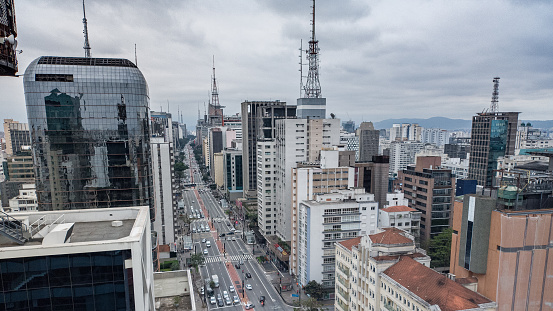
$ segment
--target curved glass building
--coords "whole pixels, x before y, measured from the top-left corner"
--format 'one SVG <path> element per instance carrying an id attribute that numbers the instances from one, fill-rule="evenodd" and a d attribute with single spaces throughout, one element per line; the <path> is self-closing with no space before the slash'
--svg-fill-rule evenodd
<path id="1" fill-rule="evenodd" d="M 117 59 L 44 56 L 34 60 L 27 68 L 24 77 L 24 88 L 35 169 L 36 182 L 39 210 L 54 210 L 153 205 L 150 156 L 149 125 L 149 99 L 147 83 L 136 65 L 125 59 Z"/>

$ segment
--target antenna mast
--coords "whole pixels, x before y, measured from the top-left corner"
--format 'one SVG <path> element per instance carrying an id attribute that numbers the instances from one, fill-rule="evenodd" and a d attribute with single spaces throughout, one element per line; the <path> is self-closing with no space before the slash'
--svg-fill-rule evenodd
<path id="1" fill-rule="evenodd" d="M 87 58 L 91 58 L 91 48 L 89 44 L 88 35 L 87 22 L 85 8 L 85 4 L 84 0 L 83 1 L 83 21 L 84 31 L 83 29 L 84 37 L 84 43 L 85 57 Z"/>
<path id="2" fill-rule="evenodd" d="M 496 113 L 499 111 L 499 107 L 498 100 L 499 94 L 498 90 L 499 84 L 499 77 L 495 77 L 493 80 L 494 84 L 491 103 L 490 108 L 490 112 L 492 113 Z"/>
<path id="3" fill-rule="evenodd" d="M 303 41 L 304 40 L 300 39 L 300 47 L 299 51 L 300 51 L 299 55 L 300 63 L 299 61 L 300 67 L 299 72 L 300 70 L 300 98 L 301 96 L 301 92 L 302 92 L 304 88 L 303 83 L 303 56 L 302 58 L 303 48 L 302 50 Z"/>
<path id="4" fill-rule="evenodd" d="M 212 96 L 211 103 L 216 109 L 219 108 L 220 108 L 217 85 L 216 82 L 215 72 L 214 59 L 214 55 L 213 58 L 213 68 L 212 85 L 211 98 Z"/>
<path id="5" fill-rule="evenodd" d="M 319 49 L 315 34 L 315 0 L 313 0 L 312 13 L 312 37 L 309 43 L 309 50 L 307 50 L 307 56 L 309 63 L 309 68 L 305 90 L 305 98 L 321 98 L 321 89 L 319 80 L 318 55 Z"/>

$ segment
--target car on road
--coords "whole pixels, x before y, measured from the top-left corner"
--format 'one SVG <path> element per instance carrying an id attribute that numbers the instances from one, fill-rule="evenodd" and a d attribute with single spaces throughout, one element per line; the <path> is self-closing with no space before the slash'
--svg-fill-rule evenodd
<path id="1" fill-rule="evenodd" d="M 206 247 L 211 247 L 211 245 L 210 241 L 206 241 Z"/>
<path id="2" fill-rule="evenodd" d="M 232 241 L 236 241 L 236 237 L 233 236 L 232 239 Z"/>
<path id="3" fill-rule="evenodd" d="M 221 233 L 220 235 L 219 233 L 219 237 L 225 237 L 226 234 L 225 233 Z"/>
<path id="4" fill-rule="evenodd" d="M 235 304 L 239 304 L 240 302 L 239 298 L 236 294 L 233 299 L 233 303 Z"/>
<path id="5" fill-rule="evenodd" d="M 259 300 L 262 306 L 264 306 L 265 302 L 265 296 L 260 296 L 260 299 Z"/>
<path id="6" fill-rule="evenodd" d="M 246 278 L 251 278 L 252 277 L 250 273 L 248 272 L 245 273 Z"/>
<path id="7" fill-rule="evenodd" d="M 232 303 L 231 299 L 229 298 L 231 297 L 227 297 L 225 300 L 226 305 L 231 305 Z"/>
<path id="8" fill-rule="evenodd" d="M 204 249 L 203 253 L 204 255 L 208 255 L 209 254 L 207 249 Z"/>
<path id="9" fill-rule="evenodd" d="M 234 293 L 235 291 L 235 289 L 233 285 L 230 285 L 229 288 L 229 292 Z"/>
<path id="10" fill-rule="evenodd" d="M 246 284 L 245 288 L 246 286 L 246 289 L 250 290 L 254 289 L 253 288 L 251 284 Z"/>
<path id="11" fill-rule="evenodd" d="M 214 296 L 211 296 L 210 299 L 210 303 L 212 304 L 216 304 L 216 300 Z"/>
<path id="12" fill-rule="evenodd" d="M 192 232 L 195 233 L 198 231 L 196 229 L 193 225 L 192 230 Z"/>
<path id="13" fill-rule="evenodd" d="M 205 290 L 204 287 L 201 287 L 201 295 L 204 295 L 205 294 Z"/>
<path id="14" fill-rule="evenodd" d="M 235 266 L 236 269 L 240 269 L 240 264 L 238 263 L 236 263 Z"/>
<path id="15" fill-rule="evenodd" d="M 220 307 L 223 307 L 224 305 L 223 299 L 219 298 L 217 301 L 217 305 Z"/>
<path id="16" fill-rule="evenodd" d="M 223 291 L 223 296 L 226 300 L 227 297 L 229 297 L 229 295 L 227 291 L 225 291 L 227 290 Z"/>
<path id="17" fill-rule="evenodd" d="M 247 310 L 255 308 L 254 307 L 254 306 L 251 302 L 247 302 L 245 306 L 246 311 Z"/>
<path id="18" fill-rule="evenodd" d="M 201 241 L 202 243 L 206 243 L 206 239 L 204 237 Z"/>

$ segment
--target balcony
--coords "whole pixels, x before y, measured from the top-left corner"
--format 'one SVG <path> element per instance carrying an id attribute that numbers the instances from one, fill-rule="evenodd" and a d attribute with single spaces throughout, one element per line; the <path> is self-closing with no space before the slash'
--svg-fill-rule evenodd
<path id="1" fill-rule="evenodd" d="M 346 274 L 346 277 L 349 277 L 350 273 L 349 269 L 348 268 L 340 267 L 338 264 L 337 267 L 338 265 L 338 270 L 342 272 L 345 276 Z"/>
<path id="2" fill-rule="evenodd" d="M 348 311 L 349 310 L 347 305 L 342 303 L 340 300 L 337 300 L 337 305 L 339 308 L 340 309 L 346 311 Z"/>

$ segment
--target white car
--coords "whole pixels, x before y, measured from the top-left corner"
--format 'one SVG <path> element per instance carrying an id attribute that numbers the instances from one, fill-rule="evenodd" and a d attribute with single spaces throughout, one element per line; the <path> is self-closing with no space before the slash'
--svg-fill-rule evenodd
<path id="1" fill-rule="evenodd" d="M 245 306 L 246 311 L 247 310 L 255 308 L 254 307 L 254 306 L 251 302 L 247 302 Z"/>
<path id="2" fill-rule="evenodd" d="M 209 254 L 207 249 L 204 249 L 203 253 L 204 255 L 208 255 Z"/>
<path id="3" fill-rule="evenodd" d="M 230 296 L 229 295 L 227 291 L 223 291 L 223 295 L 224 299 L 226 299 Z"/>
<path id="4" fill-rule="evenodd" d="M 216 305 L 216 300 L 214 296 L 211 296 L 210 299 L 210 303 L 214 305 L 215 303 Z"/>
<path id="5" fill-rule="evenodd" d="M 239 304 L 240 302 L 239 298 L 236 294 L 233 299 L 233 304 Z"/>
<path id="6" fill-rule="evenodd" d="M 206 241 L 206 247 L 211 247 L 211 245 L 210 241 Z"/>
<path id="7" fill-rule="evenodd" d="M 246 284 L 245 288 L 246 286 L 246 289 L 251 290 L 253 289 L 251 284 Z"/>
<path id="8" fill-rule="evenodd" d="M 235 291 L 235 289 L 233 285 L 230 285 L 229 288 L 229 292 L 234 293 Z"/>

